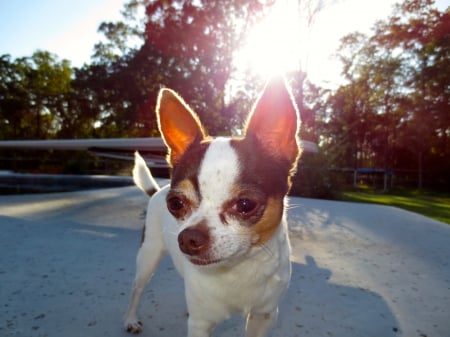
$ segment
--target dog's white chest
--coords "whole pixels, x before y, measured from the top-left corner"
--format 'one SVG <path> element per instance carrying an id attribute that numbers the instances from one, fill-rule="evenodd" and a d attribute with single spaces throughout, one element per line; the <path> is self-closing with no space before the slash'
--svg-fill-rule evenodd
<path id="1" fill-rule="evenodd" d="M 289 284 L 291 271 L 291 267 L 289 259 L 290 253 L 290 247 L 281 225 L 279 234 L 269 243 L 271 247 L 258 248 L 251 252 L 245 259 L 234 265 L 204 268 L 199 268 L 189 263 L 185 264 L 185 275 L 186 297 L 192 308 L 208 307 L 201 315 L 221 316 L 227 317 L 233 312 L 239 312 L 245 315 L 251 312 L 271 312 L 277 307 L 277 303 Z"/>

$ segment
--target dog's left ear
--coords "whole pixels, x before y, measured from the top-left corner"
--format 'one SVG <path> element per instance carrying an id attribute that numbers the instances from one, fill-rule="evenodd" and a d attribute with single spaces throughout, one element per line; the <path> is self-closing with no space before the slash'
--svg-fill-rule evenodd
<path id="1" fill-rule="evenodd" d="M 205 137 L 205 132 L 197 116 L 189 107 L 180 96 L 170 89 L 162 89 L 158 97 L 156 110 L 159 128 L 164 141 L 169 149 L 168 160 L 172 167 L 176 164 L 187 149 L 195 141 L 202 141 Z"/>
<path id="2" fill-rule="evenodd" d="M 268 82 L 256 103 L 248 120 L 245 131 L 246 136 L 251 135 L 257 139 L 263 146 L 266 149 L 277 158 L 287 160 L 293 164 L 297 159 L 299 154 L 299 148 L 297 136 L 300 124 L 299 115 L 291 94 L 283 77 L 276 77 Z"/>

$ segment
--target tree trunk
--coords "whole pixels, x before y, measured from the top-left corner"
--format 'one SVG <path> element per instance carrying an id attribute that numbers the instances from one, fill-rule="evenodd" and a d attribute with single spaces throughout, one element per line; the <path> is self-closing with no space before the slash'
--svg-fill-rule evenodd
<path id="1" fill-rule="evenodd" d="M 418 190 L 422 190 L 423 186 L 423 151 L 419 151 L 418 154 Z"/>

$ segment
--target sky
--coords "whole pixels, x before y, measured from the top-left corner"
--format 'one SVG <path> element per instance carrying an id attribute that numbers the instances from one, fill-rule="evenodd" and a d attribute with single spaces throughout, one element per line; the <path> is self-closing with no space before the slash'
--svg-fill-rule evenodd
<path id="1" fill-rule="evenodd" d="M 100 40 L 101 36 L 97 31 L 99 24 L 104 21 L 115 21 L 121 18 L 120 12 L 125 0 L 0 0 L 0 54 L 10 54 L 13 58 L 25 56 L 31 56 L 34 51 L 38 49 L 49 51 L 57 55 L 61 59 L 69 59 L 73 66 L 81 66 L 85 63 L 89 63 L 94 44 Z M 339 40 L 343 35 L 355 31 L 368 33 L 376 20 L 387 18 L 396 0 L 338 0 L 337 4 L 327 7 L 318 17 L 313 29 L 313 34 L 311 48 L 308 59 L 308 72 L 312 80 L 317 83 L 333 82 L 340 74 L 339 63 L 331 57 L 339 44 Z M 449 5 L 449 0 L 437 0 L 438 7 L 442 9 Z"/>
<path id="2" fill-rule="evenodd" d="M 89 63 L 94 44 L 100 40 L 101 34 L 96 33 L 99 25 L 102 21 L 115 21 L 121 18 L 120 12 L 123 6 L 124 0 L 0 0 L 0 55 L 9 54 L 13 57 L 31 56 L 34 51 L 38 49 L 49 51 L 57 55 L 61 59 L 69 59 L 73 66 L 80 66 L 84 63 Z"/>

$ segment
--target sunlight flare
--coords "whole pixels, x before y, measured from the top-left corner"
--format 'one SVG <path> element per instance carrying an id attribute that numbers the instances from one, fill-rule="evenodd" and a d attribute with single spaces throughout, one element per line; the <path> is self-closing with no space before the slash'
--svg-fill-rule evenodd
<path id="1" fill-rule="evenodd" d="M 237 66 L 241 68 L 248 69 L 263 76 L 268 76 L 272 75 L 300 69 L 303 55 L 302 48 L 303 41 L 306 40 L 304 23 L 300 20 L 296 1 L 282 1 L 276 3 L 268 15 L 248 33 L 247 38 L 242 49 L 237 52 L 236 59 Z"/>

